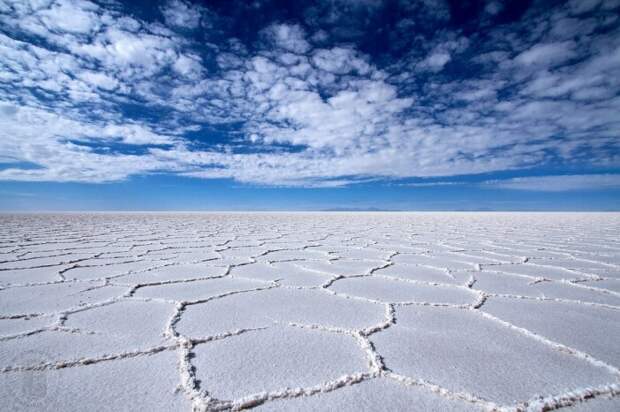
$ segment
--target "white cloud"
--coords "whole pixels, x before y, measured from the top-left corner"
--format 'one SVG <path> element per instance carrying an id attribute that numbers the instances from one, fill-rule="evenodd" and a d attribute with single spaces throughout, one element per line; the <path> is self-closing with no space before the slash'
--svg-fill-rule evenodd
<path id="1" fill-rule="evenodd" d="M 138 145 L 146 145 L 169 144 L 173 143 L 173 140 L 168 136 L 159 134 L 139 124 L 112 124 L 101 127 L 95 126 L 85 132 L 89 137 L 100 138 L 98 137 L 109 138 L 118 138 L 124 143 Z"/>
<path id="2" fill-rule="evenodd" d="M 96 87 L 107 90 L 112 90 L 118 87 L 119 81 L 114 78 L 109 76 L 104 73 L 97 72 L 85 70 L 81 72 L 76 75 L 81 79 L 90 84 Z"/>
<path id="3" fill-rule="evenodd" d="M 265 33 L 276 46 L 293 53 L 305 53 L 310 49 L 310 45 L 306 40 L 304 30 L 299 25 L 279 24 L 274 24 L 265 29 Z"/>
<path id="4" fill-rule="evenodd" d="M 576 44 L 572 41 L 565 41 L 565 42 L 541 44 L 538 44 L 519 54 L 515 59 L 516 62 L 523 65 L 551 65 L 560 64 L 576 56 L 576 52 L 575 50 Z"/>
<path id="5" fill-rule="evenodd" d="M 181 75 L 186 76 L 192 78 L 198 78 L 202 72 L 203 68 L 200 62 L 200 58 L 194 55 L 179 55 L 179 56 L 173 65 L 174 70 Z"/>
<path id="6" fill-rule="evenodd" d="M 185 29 L 194 29 L 199 26 L 201 17 L 201 11 L 199 7 L 181 0 L 170 0 L 161 10 L 167 24 L 173 27 Z"/>
<path id="7" fill-rule="evenodd" d="M 451 60 L 454 53 L 460 53 L 468 47 L 469 41 L 465 38 L 462 37 L 455 40 L 450 40 L 441 42 L 434 47 L 422 61 L 417 64 L 417 69 L 427 70 L 434 72 L 440 72 L 444 67 Z"/>
<path id="8" fill-rule="evenodd" d="M 616 167 L 620 162 L 618 151 L 620 92 L 620 30 L 612 23 L 599 33 L 566 6 L 540 16 L 525 15 L 524 21 L 496 27 L 474 48 L 458 33 L 447 29 L 407 50 L 403 59 L 377 63 L 352 43 L 332 42 L 333 33 L 309 23 L 309 35 L 299 24 L 269 24 L 255 43 L 244 45 L 236 38 L 217 44 L 198 44 L 187 30 L 203 23 L 205 11 L 180 1 L 168 3 L 162 11 L 167 24 L 140 21 L 105 3 L 66 0 L 39 4 L 23 1 L 1 9 L 0 22 L 8 29 L 0 37 L 0 157 L 39 164 L 39 170 L 8 169 L 0 172 L 0 179 L 79 181 L 97 182 L 123 179 L 130 175 L 164 171 L 202 178 L 230 178 L 249 183 L 301 186 L 337 186 L 361 179 L 446 176 L 535 167 L 549 161 Z M 201 130 L 215 130 L 225 137 L 215 145 L 198 147 L 183 137 L 190 130 L 198 136 Z M 443 70 L 450 61 L 463 65 L 476 64 L 472 78 L 454 78 Z M 114 148 L 119 144 L 138 146 L 130 156 Z M 358 13 L 371 12 L 372 7 L 345 5 Z M 122 108 L 128 103 L 135 109 L 130 120 Z M 429 8 L 417 1 L 412 10 Z M 570 19 L 584 23 L 576 25 L 566 23 Z M 605 5 L 592 8 L 602 13 Z M 520 30 L 528 35 L 514 36 Z"/>
<path id="9" fill-rule="evenodd" d="M 94 12 L 99 8 L 92 3 L 84 1 L 74 0 L 56 0 L 50 9 L 44 9 L 37 14 L 49 29 L 58 31 L 85 34 L 90 33 L 97 30 L 99 26 L 98 17 Z"/>
<path id="10" fill-rule="evenodd" d="M 109 66 L 114 67 L 139 66 L 152 72 L 164 65 L 169 64 L 176 60 L 176 55 L 173 42 L 167 37 L 144 33 L 136 34 L 114 28 L 109 28 L 106 32 L 99 36 L 96 41 L 88 45 L 79 45 L 72 50 L 97 59 Z"/>
<path id="11" fill-rule="evenodd" d="M 586 190 L 620 189 L 620 175 L 612 174 L 595 174 L 591 175 L 558 175 L 546 176 L 524 177 L 515 178 L 504 180 L 497 180 L 485 182 L 482 187 L 503 189 L 537 191 L 556 192 Z"/>
<path id="12" fill-rule="evenodd" d="M 354 50 L 347 48 L 335 47 L 330 49 L 318 49 L 312 56 L 312 61 L 315 66 L 322 70 L 336 74 L 346 74 L 355 70 L 361 74 L 365 74 L 369 71 L 370 67 L 362 58 L 360 58 Z"/>
<path id="13" fill-rule="evenodd" d="M 451 181 L 437 181 L 435 182 L 422 182 L 406 183 L 401 185 L 401 186 L 412 187 L 427 187 L 448 186 L 455 186 L 467 184 L 465 182 Z"/>
<path id="14" fill-rule="evenodd" d="M 450 53 L 446 51 L 436 51 L 431 54 L 424 60 L 422 61 L 421 66 L 429 69 L 433 71 L 438 71 L 442 70 L 445 65 L 450 61 L 451 57 Z"/>

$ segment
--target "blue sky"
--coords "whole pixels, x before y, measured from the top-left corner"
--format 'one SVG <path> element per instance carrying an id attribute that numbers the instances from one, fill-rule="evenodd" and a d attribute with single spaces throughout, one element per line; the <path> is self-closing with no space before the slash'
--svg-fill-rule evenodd
<path id="1" fill-rule="evenodd" d="M 0 0 L 0 210 L 311 210 L 336 209 L 441 210 L 620 210 L 620 1 L 475 1 L 381 0 L 257 1 L 251 2 L 166 0 L 162 1 Z"/>

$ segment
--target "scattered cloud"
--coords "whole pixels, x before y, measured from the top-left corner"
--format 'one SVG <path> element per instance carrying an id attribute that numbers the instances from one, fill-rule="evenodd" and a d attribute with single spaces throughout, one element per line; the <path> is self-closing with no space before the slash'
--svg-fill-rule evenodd
<path id="1" fill-rule="evenodd" d="M 596 175 L 562 175 L 521 177 L 503 180 L 488 181 L 483 183 L 483 187 L 514 190 L 540 191 L 549 192 L 558 192 L 584 190 L 593 190 L 620 189 L 620 175 L 614 174 L 600 174 Z"/>
<path id="2" fill-rule="evenodd" d="M 274 24 L 265 29 L 265 34 L 274 46 L 293 53 L 306 53 L 311 47 L 306 39 L 306 35 L 303 29 L 299 25 L 295 24 L 291 25 L 287 24 Z"/>
<path id="3" fill-rule="evenodd" d="M 429 187 L 450 186 L 461 186 L 467 184 L 467 182 L 457 181 L 434 181 L 432 182 L 417 182 L 401 184 L 401 186 L 412 187 Z"/>
<path id="4" fill-rule="evenodd" d="M 530 65 L 545 66 L 562 63 L 578 55 L 576 51 L 575 52 L 576 43 L 572 41 L 564 41 L 564 42 L 537 44 L 516 56 L 515 61 L 520 64 L 525 65 Z"/>
<path id="5" fill-rule="evenodd" d="M 231 22 L 234 12 L 181 0 L 165 1 L 150 20 L 129 11 L 122 3 L 79 0 L 0 2 L 0 157 L 34 164 L 39 167 L 0 169 L 0 180 L 107 182 L 147 173 L 169 173 L 207 179 L 228 178 L 260 185 L 341 186 L 364 180 L 463 175 L 550 165 L 617 168 L 620 162 L 618 113 L 620 109 L 620 5 L 610 1 L 576 2 L 544 9 L 534 7 L 508 22 L 505 8 L 498 1 L 487 4 L 477 22 L 467 22 L 467 30 L 447 24 L 451 12 L 447 4 L 423 1 L 398 1 L 399 18 L 385 23 L 384 2 L 321 1 L 303 9 L 297 17 L 285 18 L 276 12 L 249 37 Z M 514 180 L 511 188 L 535 184 L 528 180 Z"/>
<path id="6" fill-rule="evenodd" d="M 161 10 L 165 20 L 165 23 L 171 27 L 185 29 L 194 29 L 199 26 L 201 18 L 201 7 L 197 5 L 180 0 L 170 0 Z"/>

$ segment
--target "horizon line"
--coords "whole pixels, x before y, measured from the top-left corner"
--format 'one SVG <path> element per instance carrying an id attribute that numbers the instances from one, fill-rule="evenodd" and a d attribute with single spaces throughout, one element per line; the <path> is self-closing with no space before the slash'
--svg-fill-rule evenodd
<path id="1" fill-rule="evenodd" d="M 203 214 L 236 213 L 242 214 L 249 213 L 325 213 L 329 214 L 352 213 L 459 213 L 620 213 L 620 209 L 577 209 L 573 210 L 551 209 L 512 209 L 482 210 L 446 209 L 392 210 L 359 210 L 355 209 L 345 210 L 309 209 L 270 209 L 228 210 L 224 209 L 220 210 L 177 210 L 173 209 L 153 210 L 122 210 L 53 210 L 27 211 L 21 210 L 0 210 L 0 215 L 17 214 L 89 214 L 87 213 L 96 214 L 134 214 L 145 213 L 149 214 L 166 213 L 174 214 L 187 213 Z"/>

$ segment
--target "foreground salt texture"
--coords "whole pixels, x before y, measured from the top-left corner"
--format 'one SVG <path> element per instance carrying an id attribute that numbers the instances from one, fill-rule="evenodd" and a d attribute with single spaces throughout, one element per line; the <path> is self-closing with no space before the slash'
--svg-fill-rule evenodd
<path id="1" fill-rule="evenodd" d="M 0 398 L 3 410 L 220 410 L 256 407 L 261 410 L 538 410 L 564 408 L 571 410 L 620 410 L 620 214 L 476 214 L 424 213 L 241 214 L 175 214 L 7 215 L 0 217 Z"/>

